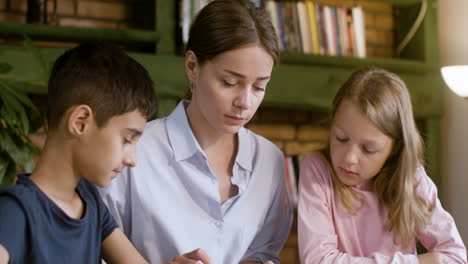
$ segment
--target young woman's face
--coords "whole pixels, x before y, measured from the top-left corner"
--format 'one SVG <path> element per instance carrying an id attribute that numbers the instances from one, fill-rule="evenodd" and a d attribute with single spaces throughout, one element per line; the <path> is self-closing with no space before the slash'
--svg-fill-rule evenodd
<path id="1" fill-rule="evenodd" d="M 330 152 L 333 168 L 338 178 L 345 184 L 349 186 L 354 186 L 367 181 L 374 177 L 382 168 L 385 162 L 391 153 L 394 140 L 385 134 L 370 120 L 365 116 L 355 104 L 350 101 L 345 99 L 340 104 L 334 117 L 330 133 Z"/>
<path id="2" fill-rule="evenodd" d="M 264 97 L 267 84 L 269 80 L 274 63 L 272 56 L 261 46 L 256 45 L 249 45 L 222 53 L 201 65 L 196 63 L 192 70 L 188 67 L 188 75 L 193 85 L 192 100 L 190 106 L 200 118 L 203 126 L 216 130 L 219 134 L 234 134 L 252 118 L 258 108 Z"/>

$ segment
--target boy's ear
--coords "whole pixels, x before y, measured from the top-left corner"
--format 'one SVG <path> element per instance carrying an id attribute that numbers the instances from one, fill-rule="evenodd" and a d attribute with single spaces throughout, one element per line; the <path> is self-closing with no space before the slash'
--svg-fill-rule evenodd
<path id="1" fill-rule="evenodd" d="M 75 136 L 80 136 L 93 124 L 94 120 L 93 112 L 91 108 L 87 105 L 79 105 L 72 109 L 68 119 L 67 130 L 68 128 L 69 133 Z"/>
<path id="2" fill-rule="evenodd" d="M 188 78 L 192 83 L 195 79 L 197 74 L 198 68 L 198 60 L 196 55 L 192 50 L 188 50 L 186 53 L 185 60 L 185 68 L 187 75 Z"/>

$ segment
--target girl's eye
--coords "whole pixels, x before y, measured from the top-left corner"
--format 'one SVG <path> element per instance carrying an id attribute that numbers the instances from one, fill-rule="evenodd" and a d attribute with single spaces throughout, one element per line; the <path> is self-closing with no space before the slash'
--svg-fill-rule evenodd
<path id="1" fill-rule="evenodd" d="M 369 149 L 365 147 L 364 146 L 363 151 L 364 153 L 369 154 L 373 154 L 377 152 L 377 151 L 373 149 Z"/>
<path id="2" fill-rule="evenodd" d="M 129 140 L 125 138 L 124 139 L 124 144 L 131 144 L 132 143 L 131 140 Z"/>
<path id="3" fill-rule="evenodd" d="M 341 138 L 337 136 L 335 138 L 340 142 L 346 142 L 349 140 L 346 138 Z"/>

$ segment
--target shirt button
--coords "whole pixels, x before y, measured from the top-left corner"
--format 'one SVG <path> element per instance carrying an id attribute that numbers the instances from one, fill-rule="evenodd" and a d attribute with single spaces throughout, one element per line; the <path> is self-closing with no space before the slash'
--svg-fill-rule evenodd
<path id="1" fill-rule="evenodd" d="M 241 185 L 240 188 L 242 192 L 244 192 L 246 188 L 244 185 Z"/>
<path id="2" fill-rule="evenodd" d="M 217 228 L 221 229 L 222 227 L 222 223 L 219 221 L 217 221 L 214 223 Z"/>

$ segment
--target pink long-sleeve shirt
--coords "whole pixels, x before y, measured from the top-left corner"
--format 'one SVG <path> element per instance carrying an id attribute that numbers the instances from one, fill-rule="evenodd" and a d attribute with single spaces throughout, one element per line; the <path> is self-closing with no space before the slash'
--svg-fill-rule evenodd
<path id="1" fill-rule="evenodd" d="M 333 187 L 329 168 L 323 160 L 317 155 L 309 155 L 301 163 L 299 207 L 298 212 L 298 229 L 299 251 L 302 264 L 325 263 L 356 263 L 363 264 L 370 263 L 374 264 L 393 263 L 419 263 L 416 254 L 415 242 L 409 250 L 403 250 L 400 245 L 394 243 L 392 234 L 384 230 L 384 226 L 387 221 L 388 210 L 378 199 L 370 183 L 365 183 L 353 188 L 364 196 L 367 204 L 355 215 L 349 214 L 342 205 Z M 443 209 L 437 195 L 437 188 L 427 175 L 424 169 L 421 165 L 417 170 L 417 178 L 419 182 L 416 188 L 418 194 L 429 201 L 434 207 L 431 223 L 423 233 L 418 234 L 418 238 L 425 247 L 431 252 L 440 252 L 454 261 L 450 263 L 467 263 L 466 249 L 462 241 L 451 215 Z"/>

